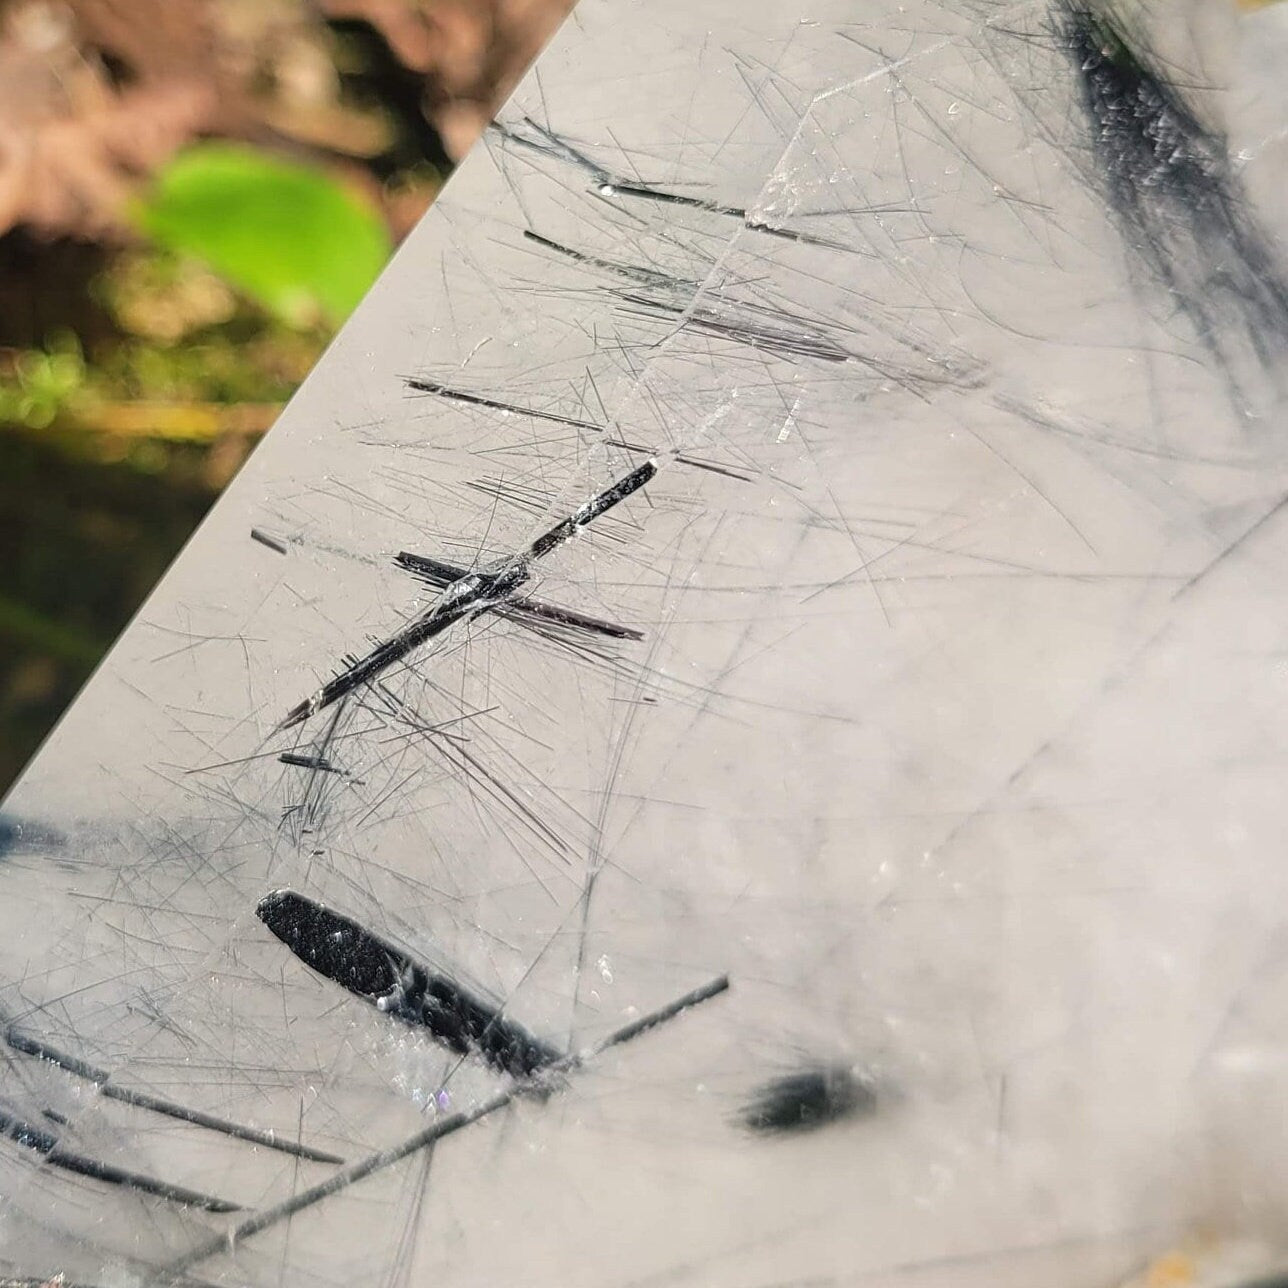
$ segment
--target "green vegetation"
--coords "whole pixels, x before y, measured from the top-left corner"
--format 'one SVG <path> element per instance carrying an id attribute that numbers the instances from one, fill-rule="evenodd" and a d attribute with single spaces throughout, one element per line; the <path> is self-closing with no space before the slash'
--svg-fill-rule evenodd
<path id="1" fill-rule="evenodd" d="M 64 330 L 53 337 L 46 349 L 19 351 L 11 357 L 7 379 L 0 383 L 0 422 L 11 423 L 38 430 L 48 426 L 75 401 L 84 384 L 86 373 L 85 363 L 77 336 Z"/>
<path id="2" fill-rule="evenodd" d="M 392 245 L 379 211 L 320 169 L 282 160 L 249 147 L 210 142 L 187 149 L 160 172 L 151 193 L 138 209 L 139 225 L 159 244 L 202 261 L 281 321 L 298 326 L 341 322 L 362 298 L 388 257 Z"/>

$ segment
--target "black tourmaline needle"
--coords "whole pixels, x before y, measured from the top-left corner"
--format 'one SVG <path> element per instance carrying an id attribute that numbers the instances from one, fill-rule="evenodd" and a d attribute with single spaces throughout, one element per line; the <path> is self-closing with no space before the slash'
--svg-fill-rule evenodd
<path id="1" fill-rule="evenodd" d="M 563 1058 L 564 1053 L 535 1037 L 504 1015 L 502 1008 L 476 997 L 449 978 L 412 959 L 355 922 L 295 892 L 283 890 L 265 896 L 255 911 L 264 924 L 309 967 L 397 1019 L 427 1028 L 437 1040 L 459 1055 L 476 1055 L 494 1068 L 518 1078 L 529 1077 L 540 1069 Z"/>
<path id="2" fill-rule="evenodd" d="M 12 1025 L 3 1031 L 4 1042 L 11 1049 L 44 1061 L 95 1084 L 98 1095 L 254 1144 L 313 1161 L 335 1164 L 345 1161 L 337 1155 L 279 1137 L 274 1132 L 241 1124 L 138 1090 L 122 1086 L 113 1081 L 111 1072 L 74 1055 L 64 1052 Z M 45 1115 L 54 1118 L 49 1110 Z"/>
<path id="3" fill-rule="evenodd" d="M 239 1204 L 162 1181 L 156 1178 L 117 1167 L 65 1149 L 57 1136 L 0 1109 L 0 1136 L 43 1155 L 49 1165 L 82 1176 L 165 1199 L 182 1206 L 197 1208 L 214 1213 L 229 1213 L 242 1210 Z"/>
<path id="4" fill-rule="evenodd" d="M 649 482 L 656 475 L 657 466 L 651 459 L 633 470 L 531 543 L 525 550 L 489 568 L 472 572 L 451 583 L 432 607 L 292 709 L 280 724 L 283 729 L 295 726 L 372 679 L 419 647 L 456 623 L 496 605 L 505 604 L 530 577 L 532 564 L 572 538 L 577 532 Z"/>

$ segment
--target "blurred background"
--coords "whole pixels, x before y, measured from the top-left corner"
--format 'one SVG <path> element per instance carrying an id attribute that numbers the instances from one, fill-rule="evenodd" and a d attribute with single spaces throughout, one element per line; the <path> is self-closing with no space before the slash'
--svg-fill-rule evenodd
<path id="1" fill-rule="evenodd" d="M 572 0 L 0 0 L 0 790 L 7 788 L 343 321 L 569 9 Z"/>

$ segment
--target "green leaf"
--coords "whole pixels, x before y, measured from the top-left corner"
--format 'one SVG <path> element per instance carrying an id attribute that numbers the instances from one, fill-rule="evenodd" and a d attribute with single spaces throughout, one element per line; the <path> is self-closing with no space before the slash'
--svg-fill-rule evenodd
<path id="1" fill-rule="evenodd" d="M 159 243 L 205 261 L 214 271 L 280 318 L 294 325 L 307 325 L 321 317 L 336 325 L 356 306 L 389 257 L 390 237 L 377 211 L 319 169 L 278 159 L 254 148 L 214 142 L 185 150 L 162 171 L 138 216 L 143 229 Z"/>

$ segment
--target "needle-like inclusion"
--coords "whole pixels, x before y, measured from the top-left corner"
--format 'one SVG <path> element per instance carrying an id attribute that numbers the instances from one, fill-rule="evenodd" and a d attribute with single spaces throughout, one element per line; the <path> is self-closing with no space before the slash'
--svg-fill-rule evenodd
<path id="1" fill-rule="evenodd" d="M 77 1175 L 162 1198 L 179 1205 L 223 1214 L 241 1211 L 240 1205 L 227 1200 L 175 1185 L 141 1173 L 135 1172 L 65 1149 L 57 1136 L 0 1109 L 0 1135 L 44 1156 L 49 1165 Z"/>
<path id="2" fill-rule="evenodd" d="M 531 565 L 565 543 L 590 523 L 651 481 L 657 473 L 656 462 L 649 460 L 614 483 L 536 539 L 528 547 L 511 558 L 470 573 L 452 582 L 433 606 L 291 710 L 281 723 L 282 730 L 294 726 L 370 681 L 422 645 L 461 621 L 497 605 L 506 604 L 531 577 Z"/>
<path id="3" fill-rule="evenodd" d="M 439 1041 L 459 1055 L 477 1055 L 496 1070 L 524 1079 L 562 1058 L 564 1052 L 538 1039 L 505 1015 L 502 1009 L 472 994 L 455 981 L 418 962 L 349 919 L 295 892 L 283 890 L 267 895 L 257 906 L 257 916 L 306 965 L 389 1015 L 426 1029 Z"/>
<path id="4" fill-rule="evenodd" d="M 273 1132 L 230 1121 L 144 1092 L 121 1086 L 114 1082 L 109 1071 L 54 1047 L 11 1025 L 5 1030 L 4 1039 L 10 1049 L 39 1059 L 95 1084 L 98 1095 L 254 1144 L 312 1161 L 335 1164 L 344 1162 L 339 1156 L 285 1139 Z"/>

